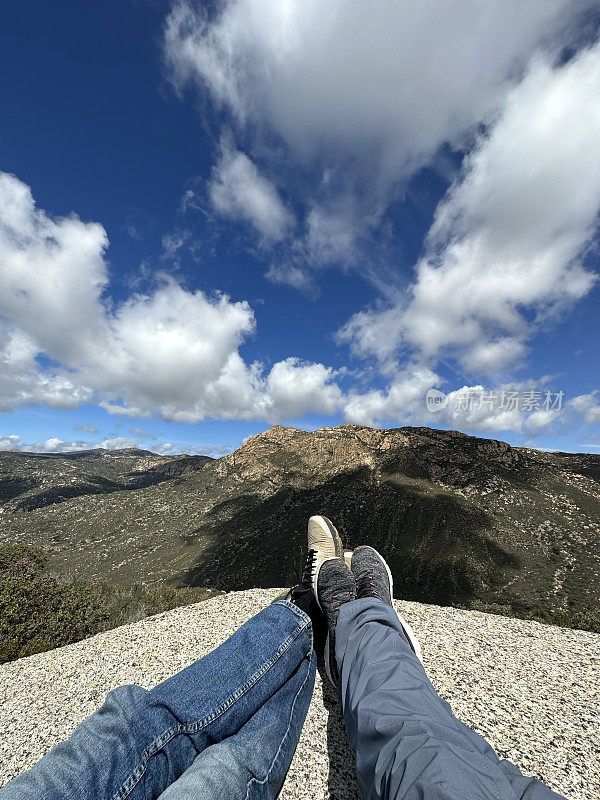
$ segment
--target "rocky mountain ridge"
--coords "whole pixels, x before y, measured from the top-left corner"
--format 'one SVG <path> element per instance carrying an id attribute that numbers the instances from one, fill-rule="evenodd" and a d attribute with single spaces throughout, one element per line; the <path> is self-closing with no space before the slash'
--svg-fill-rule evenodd
<path id="1" fill-rule="evenodd" d="M 31 454 L 0 453 L 0 486 L 4 486 L 0 519 L 0 539 L 45 545 L 49 551 L 52 570 L 114 581 L 164 581 L 177 585 L 212 586 L 226 590 L 290 584 L 300 571 L 307 516 L 323 512 L 336 523 L 348 548 L 366 542 L 383 551 L 394 572 L 397 597 L 446 604 L 496 603 L 513 608 L 541 608 L 578 612 L 597 607 L 600 596 L 600 456 L 545 453 L 453 432 L 420 428 L 378 429 L 347 425 L 310 432 L 277 426 L 248 440 L 240 449 L 219 459 L 159 456 L 149 453 L 91 459 L 62 457 L 35 462 L 35 469 L 52 469 L 32 487 Z"/>

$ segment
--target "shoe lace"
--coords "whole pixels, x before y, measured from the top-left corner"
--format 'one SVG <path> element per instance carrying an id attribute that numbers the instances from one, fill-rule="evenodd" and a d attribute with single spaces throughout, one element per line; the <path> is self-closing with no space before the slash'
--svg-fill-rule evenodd
<path id="1" fill-rule="evenodd" d="M 373 569 L 367 569 L 360 577 L 357 581 L 357 596 L 359 597 L 372 596 L 379 597 L 379 594 L 376 588 L 373 578 Z"/>
<path id="2" fill-rule="evenodd" d="M 340 605 L 351 600 L 355 599 L 355 593 L 353 589 L 349 589 L 347 592 L 343 592 L 341 598 L 339 594 L 332 594 L 332 601 L 338 603 L 333 608 L 336 622 L 339 611 Z"/>
<path id="3" fill-rule="evenodd" d="M 302 577 L 302 582 L 307 583 L 311 582 L 315 567 L 316 563 L 317 555 L 317 551 L 311 548 L 308 552 L 306 560 Z"/>

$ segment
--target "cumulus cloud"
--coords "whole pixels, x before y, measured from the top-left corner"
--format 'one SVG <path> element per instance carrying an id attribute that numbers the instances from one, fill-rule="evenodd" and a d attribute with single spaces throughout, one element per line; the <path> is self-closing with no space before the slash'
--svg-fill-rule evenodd
<path id="1" fill-rule="evenodd" d="M 21 435 L 14 434 L 0 436 L 0 452 L 13 450 L 17 451 L 55 454 L 77 452 L 101 449 L 114 451 L 126 448 L 145 449 L 160 455 L 178 454 L 183 455 L 208 455 L 214 458 L 218 458 L 231 452 L 236 448 L 232 446 L 212 444 L 176 445 L 171 442 L 158 443 L 146 446 L 141 444 L 138 438 L 126 437 L 108 437 L 99 442 L 93 442 L 81 440 L 70 441 L 64 440 L 59 437 L 50 437 L 45 440 L 33 442 L 26 442 Z"/>
<path id="2" fill-rule="evenodd" d="M 442 142 L 459 140 L 464 131 L 493 111 L 504 92 L 504 83 L 544 37 L 547 41 L 573 11 L 565 0 L 534 0 L 508 4 L 500 0 L 482 4 L 474 0 L 458 0 L 451 5 L 435 0 L 415 3 L 384 0 L 371 5 L 358 1 L 322 3 L 311 0 L 228 0 L 211 15 L 202 5 L 180 0 L 175 3 L 165 25 L 165 54 L 175 82 L 181 87 L 191 81 L 208 90 L 216 103 L 229 109 L 241 124 L 261 124 L 278 134 L 299 157 L 305 158 L 326 152 L 336 158 L 352 156 L 368 169 L 378 163 L 378 177 L 404 175 L 426 161 Z"/>
<path id="3" fill-rule="evenodd" d="M 138 439 L 129 437 L 116 437 L 106 438 L 99 442 L 93 442 L 81 440 L 70 441 L 55 437 L 30 443 L 25 442 L 21 436 L 13 434 L 8 436 L 0 436 L 0 451 L 13 450 L 52 454 L 78 452 L 97 449 L 116 450 L 127 448 L 141 449 Z M 161 443 L 145 449 L 149 449 L 159 454 L 169 454 L 175 446 L 171 443 Z"/>
<path id="4" fill-rule="evenodd" d="M 371 391 L 350 395 L 345 406 L 345 414 L 348 421 L 360 424 L 386 424 L 390 422 L 412 425 L 425 425 L 484 433 L 510 431 L 526 434 L 533 437 L 554 432 L 553 423 L 570 424 L 591 423 L 593 416 L 586 416 L 587 410 L 595 408 L 595 395 L 579 398 L 580 402 L 564 402 L 564 393 L 550 388 L 550 378 L 506 383 L 491 387 L 480 384 L 468 385 L 444 393 L 438 388 L 445 383 L 436 373 L 415 364 L 396 374 L 385 391 Z M 427 399 L 430 390 L 437 395 L 439 402 L 432 411 Z"/>
<path id="5" fill-rule="evenodd" d="M 439 384 L 441 380 L 437 374 L 429 369 L 415 365 L 406 368 L 395 375 L 387 391 L 371 390 L 364 393 L 350 393 L 344 408 L 345 417 L 347 421 L 355 424 L 372 425 L 385 420 L 401 420 L 406 421 L 414 414 L 416 407 L 420 410 L 425 408 L 425 394 L 427 390 Z"/>
<path id="6" fill-rule="evenodd" d="M 126 448 L 139 448 L 139 444 L 138 440 L 130 437 L 124 437 L 120 436 L 106 439 L 96 446 L 97 448 L 109 450 L 114 450 Z"/>
<path id="7" fill-rule="evenodd" d="M 338 334 L 360 358 L 376 356 L 387 372 L 401 351 L 431 367 L 442 357 L 455 357 L 462 369 L 480 376 L 497 374 L 526 361 L 529 340 L 540 327 L 588 293 L 596 278 L 581 266 L 598 211 L 599 117 L 594 111 L 598 94 L 598 46 L 583 50 L 566 65 L 557 66 L 564 52 L 582 47 L 585 14 L 594 3 L 562 0 L 530 0 L 521 3 L 460 1 L 451 5 L 435 0 L 418 4 L 385 0 L 372 7 L 356 0 L 324 4 L 303 0 L 227 0 L 210 13 L 200 4 L 176 0 L 165 24 L 164 50 L 174 83 L 181 90 L 191 83 L 229 115 L 227 123 L 240 132 L 262 161 L 280 168 L 281 181 L 292 181 L 304 210 L 302 228 L 295 227 L 286 256 L 269 266 L 267 279 L 316 295 L 313 268 L 334 264 L 354 267 L 386 293 L 387 305 L 358 312 Z M 372 245 L 390 234 L 385 215 L 407 181 L 420 167 L 433 163 L 442 145 L 470 152 L 447 197 L 440 204 L 410 289 L 402 295 L 396 289 L 407 281 L 383 279 Z M 229 145 L 215 174 L 240 158 L 244 168 L 261 177 L 253 162 Z M 277 222 L 282 212 L 271 213 L 280 242 L 293 230 Z M 236 192 L 223 189 L 225 208 L 236 209 Z M 252 223 L 250 211 L 234 211 Z"/>
<path id="8" fill-rule="evenodd" d="M 333 415 L 341 409 L 343 396 L 340 388 L 334 381 L 335 374 L 333 370 L 320 364 L 300 362 L 297 358 L 289 358 L 274 365 L 267 378 L 266 387 L 269 407 L 265 411 L 265 418 L 275 420 L 298 417 L 308 409 L 313 413 Z"/>
<path id="9" fill-rule="evenodd" d="M 350 266 L 377 283 L 379 270 L 365 260 L 365 242 L 385 242 L 384 213 L 413 173 L 434 161 L 442 144 L 465 149 L 475 127 L 492 119 L 532 53 L 538 49 L 553 54 L 580 40 L 580 22 L 593 0 L 572 4 L 565 0 L 528 0 L 521 2 L 458 0 L 450 7 L 442 0 L 427 0 L 416 6 L 406 0 L 382 0 L 374 5 L 355 0 L 325 4 L 310 0 L 225 0 L 212 10 L 194 0 L 175 0 L 164 26 L 164 55 L 174 84 L 181 93 L 188 84 L 198 86 L 203 101 L 227 112 L 225 124 L 247 142 L 248 155 L 237 152 L 227 137 L 211 188 L 214 206 L 233 218 L 245 220 L 257 228 L 264 244 L 285 239 L 296 268 L 271 269 L 267 275 L 304 291 L 297 267 Z M 303 225 L 294 226 L 276 191 L 255 166 L 256 159 L 293 187 L 296 204 L 302 207 Z"/>
<path id="10" fill-rule="evenodd" d="M 88 442 L 80 440 L 74 441 L 65 441 L 57 437 L 51 437 L 43 441 L 38 441 L 28 445 L 24 444 L 18 448 L 29 452 L 48 453 L 64 453 L 75 452 L 93 449 L 94 445 Z"/>
<path id="11" fill-rule="evenodd" d="M 104 228 L 96 223 L 84 223 L 75 216 L 54 220 L 36 208 L 31 191 L 28 186 L 11 175 L 0 173 L 0 314 L 8 320 L 18 320 L 20 329 L 25 330 L 32 341 L 43 341 L 54 357 L 66 362 L 78 359 L 97 347 L 105 349 L 109 334 L 104 317 L 98 313 L 98 301 L 108 281 L 104 257 L 108 242 Z M 26 345 L 22 337 L 20 356 L 26 357 Z"/>
<path id="12" fill-rule="evenodd" d="M 259 173 L 257 168 L 247 155 L 235 149 L 229 140 L 225 139 L 222 143 L 220 160 L 213 170 L 212 179 L 209 186 L 209 195 L 215 211 L 224 216 L 249 223 L 254 227 L 264 242 L 275 242 L 283 238 L 294 226 L 294 219 L 283 203 L 273 183 Z"/>
<path id="13" fill-rule="evenodd" d="M 212 458 L 219 458 L 230 453 L 236 448 L 232 446 L 222 445 L 218 445 L 210 443 L 204 443 L 204 444 L 180 446 L 177 451 L 178 454 L 193 455 L 206 455 Z"/>
<path id="14" fill-rule="evenodd" d="M 161 455 L 166 455 L 172 452 L 174 447 L 173 443 L 168 443 L 168 442 L 155 446 L 154 451 Z"/>
<path id="15" fill-rule="evenodd" d="M 7 412 L 20 405 L 44 404 L 54 408 L 76 408 L 81 403 L 88 402 L 92 396 L 92 390 L 72 379 L 67 373 L 55 374 L 41 370 L 37 358 L 39 348 L 31 337 L 21 330 L 7 324 L 0 318 L 0 412 Z"/>
<path id="16" fill-rule="evenodd" d="M 0 436 L 0 451 L 4 451 L 18 449 L 21 441 L 22 441 L 21 436 L 12 434 L 14 435 Z"/>
<path id="17" fill-rule="evenodd" d="M 479 432 L 497 432 L 504 431 L 525 432 L 532 436 L 547 428 L 562 414 L 562 408 L 551 408 L 556 401 L 556 395 L 552 392 L 546 409 L 543 405 L 545 397 L 544 382 L 528 381 L 503 384 L 494 389 L 481 385 L 464 386 L 448 393 L 445 407 L 435 414 L 425 410 L 424 404 L 415 409 L 414 416 L 425 424 L 439 423 L 455 429 Z M 526 398 L 534 396 L 540 399 L 529 405 Z"/>
<path id="18" fill-rule="evenodd" d="M 49 437 L 48 439 L 30 443 L 25 442 L 21 436 L 16 434 L 0 435 L 0 452 L 13 450 L 27 452 L 48 453 L 52 454 L 78 452 L 97 449 L 116 450 L 127 448 L 141 449 L 141 446 L 137 438 L 123 437 L 106 438 L 98 443 L 80 440 L 74 441 L 63 440 L 58 437 Z M 231 446 L 208 444 L 176 446 L 172 443 L 166 442 L 143 448 L 161 455 L 168 455 L 173 453 L 195 455 L 200 454 L 218 458 L 229 453 L 235 448 Z"/>
<path id="19" fill-rule="evenodd" d="M 388 308 L 359 312 L 340 332 L 341 338 L 351 341 L 356 352 L 386 358 L 398 348 L 410 348 L 427 360 L 449 352 L 458 358 L 463 367 L 482 374 L 498 372 L 523 358 L 526 341 L 537 329 L 527 320 L 532 317 L 540 324 L 570 306 L 590 290 L 598 277 L 584 268 L 581 261 L 595 233 L 600 202 L 600 116 L 596 111 L 600 87 L 600 44 L 583 51 L 564 66 L 554 67 L 540 56 L 533 61 L 523 81 L 508 95 L 501 114 L 466 159 L 462 175 L 439 206 L 428 239 L 428 253 L 418 262 L 409 297 Z"/>
<path id="20" fill-rule="evenodd" d="M 334 410 L 341 394 L 328 367 L 291 358 L 275 364 L 268 373 L 261 363 L 245 363 L 238 349 L 255 330 L 254 313 L 246 301 L 233 302 L 227 295 L 188 291 L 168 278 L 151 294 L 134 294 L 119 305 L 111 305 L 103 293 L 109 282 L 104 255 L 108 243 L 103 227 L 73 217 L 54 219 L 35 206 L 30 189 L 15 177 L 0 172 L 0 407 L 6 410 L 25 404 L 40 403 L 66 408 L 96 399 L 108 412 L 135 416 L 149 416 L 158 412 L 171 421 L 195 422 L 206 417 L 281 420 L 287 415 Z"/>

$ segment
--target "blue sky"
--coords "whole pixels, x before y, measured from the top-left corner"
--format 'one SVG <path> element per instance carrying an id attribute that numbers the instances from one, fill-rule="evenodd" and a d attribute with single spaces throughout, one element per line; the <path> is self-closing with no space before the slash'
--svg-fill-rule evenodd
<path id="1" fill-rule="evenodd" d="M 512 9 L 504 2 L 457 1 L 450 15 L 442 0 L 420 6 L 389 0 L 376 4 L 233 0 L 217 5 L 134 0 L 99 4 L 32 3 L 5 10 L 0 31 L 0 103 L 0 447 L 54 451 L 94 446 L 140 446 L 165 452 L 227 452 L 276 422 L 310 428 L 346 422 L 384 426 L 432 425 L 544 448 L 597 452 L 600 448 L 600 331 L 597 234 L 600 203 L 600 31 L 593 3 L 529 0 Z M 425 397 L 432 388 L 445 393 L 442 407 L 431 411 Z"/>

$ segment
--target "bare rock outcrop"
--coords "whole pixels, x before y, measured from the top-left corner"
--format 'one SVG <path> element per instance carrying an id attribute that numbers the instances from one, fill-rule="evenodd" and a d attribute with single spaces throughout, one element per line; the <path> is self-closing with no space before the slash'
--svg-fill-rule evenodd
<path id="1" fill-rule="evenodd" d="M 455 609 L 397 601 L 397 606 L 413 625 L 422 646 L 426 668 L 435 687 L 451 704 L 456 715 L 487 738 L 501 756 L 511 759 L 527 774 L 538 777 L 571 800 L 596 800 L 600 795 L 600 691 L 597 672 L 600 665 L 600 635 Z M 59 649 L 0 666 L 0 786 L 33 763 L 75 729 L 76 725 L 99 706 L 110 688 L 132 682 L 150 688 L 213 649 L 276 596 L 279 590 L 254 590 L 223 595 L 196 605 L 176 609 Z M 354 757 L 347 744 L 335 693 L 318 675 L 310 711 L 281 796 L 283 800 L 354 800 L 358 797 L 354 775 Z"/>

